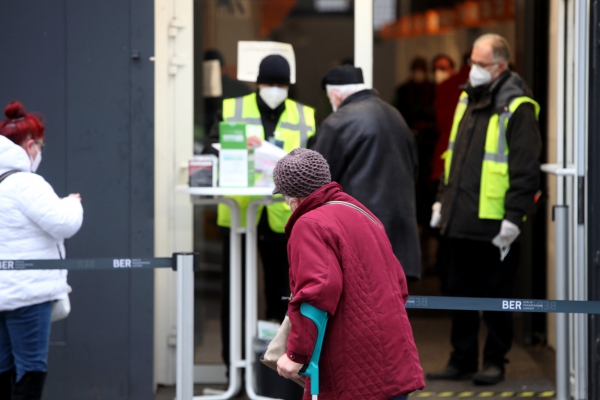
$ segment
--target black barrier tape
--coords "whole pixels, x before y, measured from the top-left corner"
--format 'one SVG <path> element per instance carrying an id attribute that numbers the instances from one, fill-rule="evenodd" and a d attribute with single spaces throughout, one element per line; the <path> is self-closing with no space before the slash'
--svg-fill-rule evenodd
<path id="1" fill-rule="evenodd" d="M 171 268 L 172 264 L 172 258 L 98 258 L 96 259 L 74 259 L 52 260 L 0 260 L 0 271 L 5 270 L 38 270 L 55 269 L 78 270 L 121 270 L 142 269 Z"/>
<path id="2" fill-rule="evenodd" d="M 548 300 L 518 299 L 478 298 L 452 297 L 434 296 L 410 296 L 406 304 L 406 308 L 419 309 L 454 310 L 487 311 L 522 312 L 557 313 L 571 313 L 594 314 L 600 314 L 600 301 L 582 301 Z"/>
<path id="3" fill-rule="evenodd" d="M 516 299 L 477 298 L 432 296 L 410 296 L 405 307 L 409 309 L 454 310 L 521 312 L 557 313 L 569 313 L 600 314 L 600 301 L 575 301 Z M 78 270 L 120 270 L 143 269 L 172 268 L 176 258 L 176 253 L 173 258 L 122 258 L 73 259 L 55 260 L 0 260 L 0 271 L 5 270 L 36 270 L 55 269 Z M 198 268 L 198 260 L 195 256 L 194 269 Z"/>

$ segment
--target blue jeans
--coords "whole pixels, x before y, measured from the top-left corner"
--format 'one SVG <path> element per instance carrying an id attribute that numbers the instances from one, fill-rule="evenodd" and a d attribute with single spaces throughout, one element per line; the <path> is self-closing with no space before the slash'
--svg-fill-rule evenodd
<path id="1" fill-rule="evenodd" d="M 406 400 L 408 399 L 408 395 L 399 395 L 401 396 L 397 396 L 390 399 L 391 400 Z"/>
<path id="2" fill-rule="evenodd" d="M 18 382 L 26 372 L 35 371 L 46 372 L 47 359 L 51 322 L 51 301 L 24 307 L 9 311 L 0 311 L 0 373 L 15 368 Z"/>

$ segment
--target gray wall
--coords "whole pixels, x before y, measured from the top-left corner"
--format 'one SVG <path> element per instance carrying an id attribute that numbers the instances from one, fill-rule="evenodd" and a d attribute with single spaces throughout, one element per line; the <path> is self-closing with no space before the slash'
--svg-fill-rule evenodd
<path id="1" fill-rule="evenodd" d="M 105 257 L 153 257 L 153 196 L 154 190 L 153 161 L 153 64 L 148 59 L 153 55 L 154 37 L 154 5 L 152 0 L 107 0 L 95 2 L 72 0 L 35 1 L 24 0 L 6 5 L 0 15 L 0 108 L 15 98 L 21 101 L 29 111 L 39 111 L 45 118 L 47 146 L 39 172 L 53 187 L 60 197 L 76 191 L 82 194 L 84 209 L 84 223 L 79 233 L 67 242 L 67 258 Z M 148 399 L 152 398 L 153 328 L 153 271 L 82 271 L 70 273 L 72 313 L 67 320 L 53 325 L 45 399 L 78 400 L 95 399 Z M 139 51 L 139 59 L 131 58 L 134 50 Z"/>

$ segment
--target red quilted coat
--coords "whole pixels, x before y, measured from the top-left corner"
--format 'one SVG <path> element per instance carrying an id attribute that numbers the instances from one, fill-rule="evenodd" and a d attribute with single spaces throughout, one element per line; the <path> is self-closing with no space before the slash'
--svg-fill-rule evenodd
<path id="1" fill-rule="evenodd" d="M 313 322 L 300 314 L 300 304 L 306 302 L 329 313 L 330 317 L 327 327 L 320 362 L 320 400 L 375 399 L 385 400 L 424 388 L 424 379 L 405 306 L 408 294 L 405 276 L 380 221 L 361 204 L 343 191 L 339 184 L 332 183 L 323 187 L 306 198 L 293 213 L 286 227 L 286 232 L 289 237 L 288 252 L 290 267 L 290 282 L 293 298 L 289 305 L 288 312 L 292 325 L 288 343 L 288 357 L 298 363 L 307 364 L 316 342 L 316 328 Z M 331 201 L 341 201 L 351 203 L 367 211 L 371 218 L 357 210 L 342 204 L 323 204 Z M 311 399 L 308 388 L 303 398 Z"/>

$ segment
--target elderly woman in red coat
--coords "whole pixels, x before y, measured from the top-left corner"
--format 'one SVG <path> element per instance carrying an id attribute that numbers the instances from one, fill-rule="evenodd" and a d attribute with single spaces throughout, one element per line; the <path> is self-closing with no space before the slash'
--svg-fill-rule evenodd
<path id="1" fill-rule="evenodd" d="M 305 149 L 296 149 L 277 163 L 274 171 L 275 193 L 283 194 L 293 213 L 286 227 L 292 298 L 288 308 L 288 314 L 292 325 L 287 345 L 287 353 L 280 358 L 277 364 L 279 374 L 287 378 L 298 378 L 298 371 L 309 361 L 315 345 L 317 331 L 315 325 L 300 313 L 300 305 L 305 302 L 326 311 L 330 316 L 325 335 L 320 363 L 320 400 L 363 399 L 375 400 L 402 399 L 408 394 L 424 387 L 424 379 L 405 306 L 408 295 L 406 279 L 381 222 L 359 202 L 343 192 L 339 184 L 332 182 L 328 164 L 318 152 Z M 309 399 L 310 395 L 307 389 L 304 398 Z"/>

